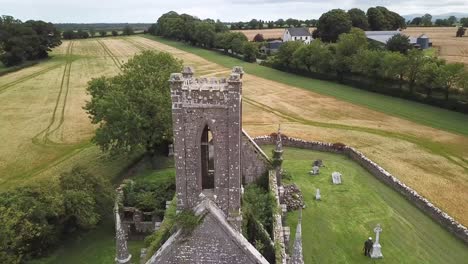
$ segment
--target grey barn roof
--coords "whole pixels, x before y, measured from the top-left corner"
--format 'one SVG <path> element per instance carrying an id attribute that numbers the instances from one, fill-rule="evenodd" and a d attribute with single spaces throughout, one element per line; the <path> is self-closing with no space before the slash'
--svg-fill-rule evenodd
<path id="1" fill-rule="evenodd" d="M 287 29 L 289 32 L 291 36 L 311 36 L 311 34 L 308 29 L 304 27 L 299 27 L 301 28 L 289 28 Z"/>
<path id="2" fill-rule="evenodd" d="M 389 39 L 398 34 L 400 34 L 404 35 L 401 31 L 395 30 L 397 31 L 365 31 L 366 37 L 373 40 L 381 43 L 386 44 Z M 411 44 L 415 44 L 416 42 L 416 38 L 412 37 L 410 37 L 410 42 Z"/>

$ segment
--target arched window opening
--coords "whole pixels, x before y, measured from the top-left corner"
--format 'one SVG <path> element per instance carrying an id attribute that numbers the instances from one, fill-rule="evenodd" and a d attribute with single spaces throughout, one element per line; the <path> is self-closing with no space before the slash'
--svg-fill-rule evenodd
<path id="1" fill-rule="evenodd" d="M 201 173 L 202 189 L 214 189 L 214 153 L 213 136 L 208 126 L 205 126 L 202 134 L 201 143 Z"/>

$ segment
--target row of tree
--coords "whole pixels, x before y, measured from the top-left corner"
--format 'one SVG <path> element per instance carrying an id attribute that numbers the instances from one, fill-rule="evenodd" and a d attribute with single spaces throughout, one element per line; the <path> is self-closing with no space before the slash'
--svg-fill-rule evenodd
<path id="1" fill-rule="evenodd" d="M 238 22 L 229 24 L 231 30 L 254 29 L 262 29 L 267 28 L 271 29 L 274 28 L 297 27 L 305 26 L 306 27 L 315 27 L 317 23 L 317 19 L 303 20 L 290 18 L 285 20 L 283 19 L 279 19 L 275 21 L 268 21 L 253 19 L 248 22 Z"/>
<path id="2" fill-rule="evenodd" d="M 44 255 L 66 235 L 79 230 L 92 228 L 100 222 L 103 216 L 112 212 L 113 196 L 112 185 L 101 177 L 93 175 L 83 168 L 75 167 L 70 172 L 64 173 L 58 177 L 58 183 L 48 180 L 19 188 L 0 194 L 0 263 L 25 263 L 29 259 Z"/>
<path id="3" fill-rule="evenodd" d="M 180 15 L 172 11 L 163 15 L 158 19 L 157 23 L 150 28 L 150 33 L 168 38 L 187 42 L 193 45 L 197 45 L 206 48 L 214 48 L 221 49 L 228 53 L 240 55 L 243 54 L 244 59 L 250 62 L 255 61 L 258 53 L 259 44 L 250 42 L 244 34 L 239 32 L 230 32 L 226 25 L 219 21 L 215 21 L 210 19 L 202 20 L 192 16 L 185 14 Z"/>
<path id="4" fill-rule="evenodd" d="M 55 28 L 53 24 L 40 21 L 29 20 L 23 23 L 23 22 L 11 16 L 0 16 L 0 61 L 7 67 L 18 65 L 28 60 L 34 60 L 46 58 L 50 49 L 61 44 L 60 32 Z"/>
<path id="5" fill-rule="evenodd" d="M 408 21 L 408 25 L 415 26 L 424 26 L 428 27 L 433 26 L 452 26 L 458 23 L 460 23 L 460 25 L 464 27 L 468 27 L 468 18 L 461 18 L 459 21 L 458 18 L 454 16 L 451 16 L 446 19 L 436 19 L 433 23 L 433 19 L 432 15 L 428 13 L 420 17 L 416 17 L 414 18 L 410 21 Z"/>
<path id="6" fill-rule="evenodd" d="M 434 57 L 425 56 L 424 52 L 416 49 L 401 49 L 400 43 L 405 42 L 404 36 L 396 36 L 387 43 L 387 49 L 379 49 L 375 47 L 370 47 L 364 32 L 358 29 L 354 29 L 349 33 L 345 33 L 340 36 L 336 44 L 328 44 L 318 40 L 313 41 L 309 46 L 299 42 L 288 42 L 283 44 L 276 55 L 270 61 L 272 66 L 285 70 L 299 72 L 306 72 L 323 75 L 330 79 L 341 81 L 345 78 L 361 81 L 372 87 L 376 91 L 398 87 L 402 93 L 406 87 L 411 96 L 417 92 L 423 91 L 427 98 L 431 99 L 435 91 L 443 93 L 444 100 L 448 100 L 450 93 L 468 92 L 468 73 L 464 68 L 464 64 L 458 63 L 450 64 L 441 59 Z"/>
<path id="7" fill-rule="evenodd" d="M 359 28 L 363 30 L 374 30 L 378 31 L 385 30 L 394 30 L 404 28 L 406 27 L 404 18 L 398 14 L 389 10 L 384 7 L 377 6 L 368 9 L 366 14 L 362 9 L 354 8 L 347 11 L 347 12 L 341 9 L 333 9 L 323 14 L 319 19 L 317 24 L 317 28 L 313 33 L 313 38 L 319 38 L 326 42 L 335 42 L 340 34 L 351 32 L 350 31 L 352 27 Z"/>
<path id="8" fill-rule="evenodd" d="M 77 31 L 71 30 L 67 30 L 62 33 L 62 37 L 65 39 L 84 39 L 92 37 L 96 37 L 98 32 L 100 37 L 104 37 L 108 36 L 108 32 L 104 30 L 99 30 L 101 31 L 97 32 L 92 28 L 88 30 L 90 31 L 86 31 L 79 29 Z M 135 34 L 135 33 L 132 27 L 127 25 L 123 29 L 121 35 L 122 35 L 126 36 Z M 112 36 L 118 36 L 119 32 L 116 30 L 112 30 L 111 33 Z"/>

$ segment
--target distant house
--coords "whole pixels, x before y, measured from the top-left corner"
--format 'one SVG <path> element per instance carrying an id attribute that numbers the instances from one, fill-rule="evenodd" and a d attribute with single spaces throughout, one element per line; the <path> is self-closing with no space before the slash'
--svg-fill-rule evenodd
<path id="1" fill-rule="evenodd" d="M 284 41 L 278 40 L 274 40 L 268 42 L 260 48 L 260 51 L 265 54 L 271 54 L 276 53 L 281 46 L 282 46 L 283 42 Z"/>
<path id="2" fill-rule="evenodd" d="M 283 42 L 294 41 L 302 41 L 307 44 L 308 44 L 313 40 L 310 32 L 308 28 L 302 27 L 298 28 L 291 28 L 285 29 L 285 31 L 283 35 Z"/>
<path id="3" fill-rule="evenodd" d="M 380 44 L 385 45 L 389 39 L 398 34 L 403 34 L 401 31 L 397 30 L 393 31 L 365 31 L 366 36 L 368 40 L 374 41 Z M 430 41 L 429 37 L 423 34 L 417 38 L 409 36 L 410 42 L 413 46 L 417 48 L 426 49 L 432 46 L 432 44 Z"/>

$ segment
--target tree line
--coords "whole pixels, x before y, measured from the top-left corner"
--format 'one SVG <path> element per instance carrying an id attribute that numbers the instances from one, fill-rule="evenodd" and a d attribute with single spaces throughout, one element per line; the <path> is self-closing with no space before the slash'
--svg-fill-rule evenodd
<path id="1" fill-rule="evenodd" d="M 385 49 L 377 46 L 370 45 L 363 31 L 354 27 L 350 33 L 344 33 L 340 35 L 336 43 L 326 43 L 318 39 L 307 45 L 300 42 L 287 42 L 282 45 L 277 54 L 269 59 L 266 64 L 278 69 L 351 84 L 360 88 L 365 88 L 376 92 L 407 97 L 415 99 L 460 111 L 468 112 L 468 108 L 460 101 L 463 91 L 467 101 L 468 85 L 468 74 L 463 63 L 447 63 L 442 59 L 425 55 L 422 50 L 401 48 L 405 42 L 410 48 L 408 37 L 397 35 L 388 41 Z"/>
<path id="2" fill-rule="evenodd" d="M 95 227 L 104 217 L 112 212 L 113 198 L 112 184 L 100 176 L 93 175 L 84 168 L 75 166 L 71 171 L 65 172 L 58 177 L 58 181 L 47 180 L 19 187 L 7 192 L 3 192 L 0 196 L 0 263 L 24 263 L 31 259 L 40 257 L 45 255 L 65 237 L 79 230 L 85 230 Z"/>
<path id="3" fill-rule="evenodd" d="M 67 40 L 74 39 L 86 39 L 92 37 L 96 37 L 98 33 L 100 37 L 104 37 L 108 36 L 108 32 L 105 30 L 101 30 L 97 32 L 94 28 L 91 28 L 87 31 L 80 29 L 76 31 L 72 29 L 67 30 L 62 33 L 62 37 Z M 134 30 L 130 25 L 126 25 L 122 30 L 121 34 L 116 30 L 112 30 L 111 33 L 112 36 L 117 36 L 121 35 L 125 36 L 133 35 L 135 34 Z"/>
<path id="4" fill-rule="evenodd" d="M 253 19 L 247 22 L 237 22 L 229 24 L 231 30 L 254 29 L 266 29 L 292 27 L 299 27 L 303 26 L 308 27 L 315 27 L 317 23 L 317 19 L 304 20 L 289 18 L 287 19 L 279 19 L 275 21 L 270 20 L 270 21 L 261 20 Z"/>
<path id="5" fill-rule="evenodd" d="M 38 21 L 30 20 L 23 22 L 11 16 L 0 16 L 0 60 L 5 66 L 9 67 L 20 64 L 26 61 L 41 59 L 48 57 L 48 53 L 52 48 L 61 45 L 61 39 L 60 32 L 55 28 L 53 24 L 42 21 Z"/>
<path id="6" fill-rule="evenodd" d="M 345 83 L 377 92 L 403 97 L 459 111 L 468 112 L 466 104 L 462 103 L 468 92 L 468 78 L 464 65 L 459 63 L 451 64 L 435 57 L 426 56 L 422 50 L 413 49 L 408 36 L 398 34 L 390 39 L 384 47 L 368 41 L 362 29 L 395 29 L 404 26 L 404 19 L 397 14 L 381 7 L 368 9 L 367 14 L 357 9 L 345 10 L 335 9 L 322 15 L 317 23 L 319 34 L 314 34 L 317 39 L 309 45 L 298 42 L 287 42 L 282 45 L 277 53 L 264 61 L 264 65 L 309 76 Z M 174 12 L 170 12 L 160 17 L 156 24 L 152 25 L 152 34 L 186 42 L 206 48 L 212 48 L 220 50 L 227 54 L 241 55 L 245 61 L 254 62 L 259 55 L 259 48 L 264 44 L 260 42 L 249 42 L 243 33 L 228 31 L 223 23 L 210 20 L 200 20 L 195 17 L 185 14 L 180 15 Z M 258 35 L 255 41 L 264 41 L 263 37 Z"/>
<path id="7" fill-rule="evenodd" d="M 372 30 L 377 31 L 402 29 L 406 27 L 405 19 L 398 14 L 389 10 L 384 7 L 378 6 L 369 8 L 366 13 L 362 10 L 355 8 L 348 10 L 347 12 L 341 9 L 334 9 L 322 14 L 317 23 L 317 28 L 313 33 L 313 38 L 319 38 L 326 42 L 335 42 L 340 34 L 347 33 L 354 27 L 364 30 Z"/>
<path id="8" fill-rule="evenodd" d="M 468 27 L 468 17 L 459 19 L 455 16 L 451 16 L 445 19 L 440 18 L 433 21 L 433 16 L 427 13 L 422 16 L 413 18 L 412 20 L 407 22 L 408 26 L 420 26 L 427 27 L 438 26 L 447 27 L 457 25 L 464 27 Z"/>
<path id="9" fill-rule="evenodd" d="M 149 28 L 149 32 L 154 35 L 161 36 L 179 41 L 183 41 L 188 43 L 210 49 L 214 48 L 222 50 L 227 54 L 231 54 L 241 56 L 247 61 L 252 62 L 256 60 L 260 44 L 249 42 L 247 38 L 243 33 L 237 32 L 230 32 L 228 28 L 223 22 L 210 19 L 201 20 L 193 16 L 185 14 L 181 14 L 171 11 L 161 16 L 156 23 Z"/>

